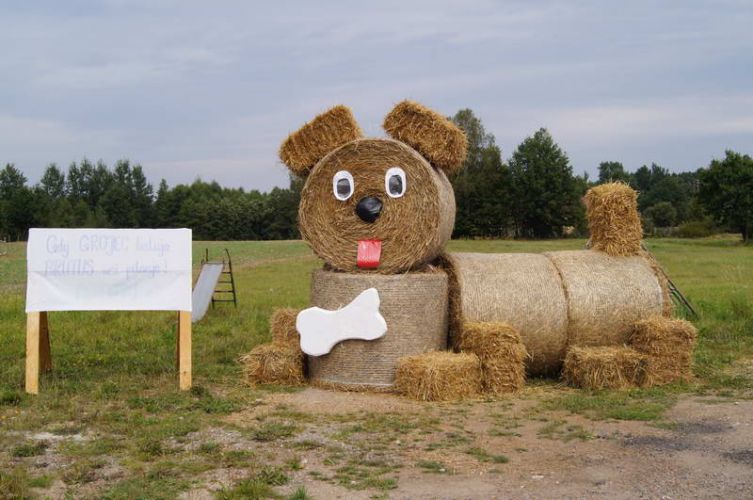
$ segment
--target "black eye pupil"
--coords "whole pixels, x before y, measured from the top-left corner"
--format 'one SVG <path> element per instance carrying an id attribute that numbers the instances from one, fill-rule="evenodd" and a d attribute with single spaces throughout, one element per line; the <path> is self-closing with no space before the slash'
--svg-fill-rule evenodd
<path id="1" fill-rule="evenodd" d="M 403 183 L 402 178 L 398 175 L 392 175 L 389 179 L 388 185 L 390 194 L 397 195 L 401 194 L 403 189 Z"/>
<path id="2" fill-rule="evenodd" d="M 349 195 L 351 191 L 351 188 L 349 180 L 345 178 L 337 180 L 337 195 L 344 197 Z"/>

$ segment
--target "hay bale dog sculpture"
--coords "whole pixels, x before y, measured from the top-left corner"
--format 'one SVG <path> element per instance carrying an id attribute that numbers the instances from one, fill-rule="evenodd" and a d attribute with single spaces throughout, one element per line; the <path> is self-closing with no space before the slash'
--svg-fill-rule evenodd
<path id="1" fill-rule="evenodd" d="M 475 395 L 514 392 L 524 384 L 525 374 L 561 373 L 570 384 L 587 387 L 626 387 L 666 382 L 688 377 L 695 329 L 687 322 L 670 318 L 671 304 L 666 279 L 653 258 L 641 250 L 641 229 L 634 190 L 623 184 L 606 184 L 591 189 L 584 198 L 591 232 L 590 250 L 530 254 L 442 253 L 455 223 L 455 201 L 449 177 L 461 167 L 467 150 L 464 133 L 443 116 L 408 100 L 395 106 L 383 123 L 389 138 L 365 138 L 349 109 L 340 105 L 320 115 L 284 140 L 279 156 L 295 175 L 305 178 L 299 213 L 300 233 L 326 265 L 312 274 L 311 309 L 275 311 L 271 323 L 273 343 L 257 347 L 242 359 L 250 382 L 302 383 L 306 379 L 315 384 L 348 389 L 394 390 L 424 400 L 456 399 Z"/>

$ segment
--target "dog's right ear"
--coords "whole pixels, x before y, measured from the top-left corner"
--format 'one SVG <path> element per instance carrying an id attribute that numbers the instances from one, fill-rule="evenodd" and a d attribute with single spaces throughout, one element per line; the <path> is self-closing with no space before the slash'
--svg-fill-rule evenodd
<path id="1" fill-rule="evenodd" d="M 343 145 L 356 139 L 362 138 L 363 134 L 350 109 L 342 105 L 338 105 L 319 115 L 295 132 L 289 135 L 280 147 L 279 156 L 283 163 L 287 165 L 294 174 L 301 176 L 306 176 L 315 164 L 330 152 Z"/>

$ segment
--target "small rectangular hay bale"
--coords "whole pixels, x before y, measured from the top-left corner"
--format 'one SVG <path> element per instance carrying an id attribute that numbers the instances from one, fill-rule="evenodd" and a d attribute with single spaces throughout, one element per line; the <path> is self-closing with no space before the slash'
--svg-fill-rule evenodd
<path id="1" fill-rule="evenodd" d="M 445 351 L 436 351 L 417 355 L 403 357 L 398 360 L 395 378 L 395 387 L 396 391 L 406 396 L 423 401 L 443 401 L 460 400 L 478 395 L 481 389 L 481 364 L 479 358 L 474 354 L 460 353 L 453 353 Z"/>
<path id="2" fill-rule="evenodd" d="M 578 387 L 592 389 L 619 389 L 640 386 L 643 382 L 647 357 L 628 347 L 574 347 L 569 350 L 565 358 L 562 376 L 568 384 Z"/>
<path id="3" fill-rule="evenodd" d="M 270 318 L 270 329 L 272 336 L 272 342 L 278 344 L 288 344 L 299 345 L 300 341 L 300 337 L 296 327 L 297 314 L 301 311 L 291 308 L 280 308 L 274 310 Z"/>
<path id="4" fill-rule="evenodd" d="M 630 340 L 631 347 L 647 357 L 646 378 L 645 385 L 649 386 L 663 384 L 681 380 L 689 380 L 692 375 L 692 355 L 696 340 L 697 334 L 696 328 L 687 320 L 669 318 L 658 316 L 654 316 L 645 320 L 636 322 Z"/>
<path id="5" fill-rule="evenodd" d="M 476 354 L 480 358 L 482 374 L 482 389 L 484 393 L 496 395 L 515 392 L 521 389 L 525 383 L 525 361 L 528 355 L 525 347 L 517 330 L 507 323 L 487 322 L 468 322 L 463 325 L 462 334 L 459 344 L 460 351 Z"/>
<path id="6" fill-rule="evenodd" d="M 299 385 L 305 383 L 304 368 L 304 358 L 300 350 L 292 348 L 291 346 L 270 343 L 256 346 L 247 354 L 241 357 L 240 361 L 243 366 L 244 378 L 248 384 L 253 385 L 260 383 L 267 384 Z"/>

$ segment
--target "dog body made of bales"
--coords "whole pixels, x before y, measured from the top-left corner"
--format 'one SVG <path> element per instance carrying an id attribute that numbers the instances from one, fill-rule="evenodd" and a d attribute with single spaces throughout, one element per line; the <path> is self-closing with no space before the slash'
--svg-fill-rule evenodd
<path id="1" fill-rule="evenodd" d="M 326 265 L 313 275 L 311 304 L 327 309 L 341 309 L 365 289 L 375 287 L 382 298 L 380 310 L 387 322 L 387 335 L 374 341 L 344 340 L 325 356 L 308 358 L 308 376 L 313 383 L 352 388 L 391 388 L 422 399 L 439 400 L 466 397 L 478 389 L 493 395 L 520 389 L 526 374 L 559 373 L 564 367 L 568 382 L 593 387 L 622 387 L 640 380 L 670 381 L 680 368 L 689 371 L 689 354 L 682 355 L 683 363 L 662 363 L 662 355 L 675 340 L 689 353 L 694 339 L 686 325 L 663 324 L 671 312 L 667 283 L 655 262 L 641 247 L 641 230 L 635 191 L 617 182 L 592 188 L 584 198 L 591 233 L 590 250 L 525 254 L 446 254 L 442 252 L 453 231 L 456 201 L 448 178 L 460 168 L 466 155 L 465 134 L 448 119 L 414 102 L 399 103 L 383 122 L 389 138 L 365 138 L 348 108 L 338 106 L 319 116 L 283 141 L 279 155 L 294 174 L 305 178 L 299 210 L 299 225 L 302 236 Z M 286 372 L 277 378 L 298 381 L 302 369 L 296 357 L 288 356 L 297 336 L 289 331 L 293 312 L 276 314 L 273 324 L 275 349 L 258 348 L 258 356 L 247 357 L 249 375 L 274 380 L 267 372 Z M 285 358 L 295 365 L 287 372 L 276 365 Z M 653 366 L 661 373 L 653 379 L 645 372 Z M 627 345 L 637 338 L 635 349 Z M 460 383 L 469 376 L 473 383 Z"/>

